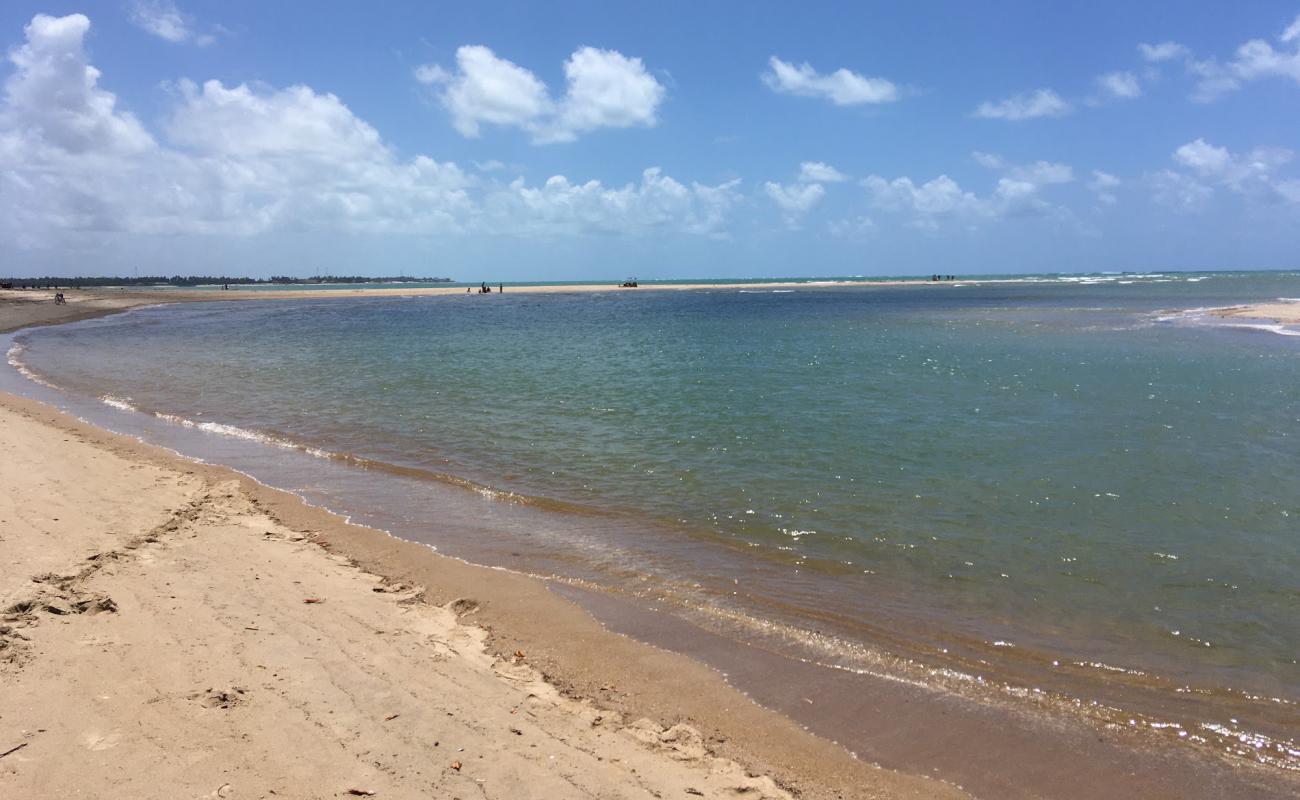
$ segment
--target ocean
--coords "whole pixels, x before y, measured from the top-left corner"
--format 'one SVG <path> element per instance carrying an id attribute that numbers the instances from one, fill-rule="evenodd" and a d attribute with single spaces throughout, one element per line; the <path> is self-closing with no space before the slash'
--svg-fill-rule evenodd
<path id="1" fill-rule="evenodd" d="M 1300 296 L 1300 273 L 1170 273 L 1021 277 L 915 286 L 768 287 L 593 293 L 460 295 L 177 304 L 21 333 L 5 341 L 12 366 L 0 387 L 53 400 L 94 422 L 238 469 L 365 523 L 468 560 L 530 572 L 657 610 L 709 634 L 828 668 L 917 682 L 938 691 L 1053 708 L 1284 770 L 1300 768 L 1300 330 L 1226 322 L 1205 309 Z"/>

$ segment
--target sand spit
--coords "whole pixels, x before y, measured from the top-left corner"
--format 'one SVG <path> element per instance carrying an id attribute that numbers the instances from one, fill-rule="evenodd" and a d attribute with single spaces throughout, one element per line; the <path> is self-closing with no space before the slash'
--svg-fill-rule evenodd
<path id="1" fill-rule="evenodd" d="M 629 798 L 960 797 L 952 787 L 871 767 L 751 703 L 692 661 L 607 633 L 536 580 L 439 559 L 450 578 L 445 586 L 417 586 L 363 570 L 329 543 L 352 536 L 383 538 L 221 468 L 195 465 L 151 447 L 92 428 L 37 403 L 0 395 L 0 693 L 0 797 L 348 797 Z M 493 599 L 502 592 L 528 594 L 535 618 L 510 620 L 509 630 L 530 629 L 554 649 L 584 649 L 593 674 L 608 664 L 588 697 L 546 680 L 547 655 L 535 656 L 527 639 L 493 633 L 503 614 Z M 662 690 L 687 693 L 681 709 L 662 707 L 661 693 L 640 691 L 646 670 L 663 672 Z M 639 676 L 619 667 L 640 664 Z"/>
<path id="2" fill-rule="evenodd" d="M 1229 319 L 1270 320 L 1275 323 L 1285 325 L 1300 324 L 1300 302 L 1273 302 L 1236 306 L 1215 310 L 1211 312 L 1214 316 Z"/>
<path id="3" fill-rule="evenodd" d="M 407 297 L 467 294 L 464 287 L 420 287 L 396 285 L 382 288 L 283 289 L 194 289 L 100 288 L 63 290 L 67 301 L 64 305 L 54 305 L 55 290 L 0 290 L 0 334 L 34 325 L 54 324 L 116 313 L 136 306 L 168 303 L 298 299 L 302 300 L 351 299 L 362 297 Z M 612 283 L 600 284 L 534 286 L 507 286 L 505 294 L 546 294 L 606 292 L 643 294 L 662 291 L 820 288 L 857 286 L 948 285 L 924 280 L 896 280 L 865 283 L 858 281 L 815 281 L 799 282 L 693 284 L 689 283 L 649 285 L 634 289 L 623 289 Z"/>

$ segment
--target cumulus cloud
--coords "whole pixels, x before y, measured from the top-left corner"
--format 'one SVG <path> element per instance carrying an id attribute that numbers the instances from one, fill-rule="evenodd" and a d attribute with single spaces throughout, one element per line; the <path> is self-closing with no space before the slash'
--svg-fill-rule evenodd
<path id="1" fill-rule="evenodd" d="M 5 83 L 5 104 L 0 113 L 0 121 L 13 137 L 22 134 L 30 137 L 33 149 L 62 151 L 73 154 L 96 152 L 114 155 L 129 155 L 154 148 L 154 141 L 134 116 L 117 110 L 115 95 L 98 87 L 100 72 L 88 63 L 82 44 L 90 25 L 89 19 L 80 13 L 58 18 L 39 14 L 25 27 L 26 43 L 10 51 L 9 58 L 15 69 Z"/>
<path id="2" fill-rule="evenodd" d="M 786 225 L 791 228 L 798 228 L 801 219 L 822 200 L 825 194 L 825 183 L 836 183 L 846 181 L 848 177 L 830 165 L 822 162 L 805 161 L 801 163 L 799 172 L 795 182 L 787 184 L 769 181 L 764 184 L 763 191 L 774 204 L 781 210 Z"/>
<path id="3" fill-rule="evenodd" d="M 972 156 L 982 165 L 1002 172 L 991 192 L 983 197 L 964 189 L 951 177 L 943 175 L 918 185 L 909 176 L 888 180 L 875 174 L 862 181 L 874 208 L 909 215 L 911 224 L 926 229 L 937 229 L 942 223 L 955 222 L 970 226 L 983 222 L 1013 217 L 1053 216 L 1063 219 L 1071 215 L 1063 207 L 1050 203 L 1041 196 L 1045 187 L 1073 181 L 1073 170 L 1067 165 L 1043 161 L 1025 165 L 1012 164 L 993 154 L 976 152 Z"/>
<path id="4" fill-rule="evenodd" d="M 1278 47 L 1263 39 L 1253 39 L 1238 47 L 1233 58 L 1226 62 L 1221 62 L 1214 58 L 1188 61 L 1188 70 L 1199 78 L 1192 99 L 1201 102 L 1211 102 L 1226 94 L 1240 89 L 1244 83 L 1271 78 L 1280 78 L 1300 84 L 1300 15 L 1278 36 Z"/>
<path id="5" fill-rule="evenodd" d="M 1225 187 L 1234 192 L 1260 199 L 1289 199 L 1289 182 L 1278 178 L 1277 172 L 1295 158 L 1292 150 L 1275 147 L 1257 147 L 1244 154 L 1234 154 L 1226 148 L 1212 145 L 1200 138 L 1176 148 L 1173 155 L 1175 162 L 1192 170 L 1201 179 Z"/>
<path id="6" fill-rule="evenodd" d="M 559 117 L 547 135 L 557 141 L 572 140 L 576 134 L 604 127 L 619 128 L 656 125 L 657 111 L 667 91 L 647 72 L 640 58 L 629 58 L 616 51 L 584 47 L 573 53 L 564 66 L 568 88 L 560 107 Z"/>
<path id="7" fill-rule="evenodd" d="M 1142 93 L 1141 86 L 1136 76 L 1130 72 L 1111 72 L 1099 76 L 1096 81 L 1098 87 L 1104 97 L 1110 99 L 1134 99 L 1140 97 Z"/>
<path id="8" fill-rule="evenodd" d="M 1069 114 L 1073 110 L 1071 105 L 1050 89 L 1043 88 L 1032 92 L 1019 94 L 995 103 L 990 101 L 983 102 L 974 112 L 974 116 L 980 118 L 1016 121 L 1045 117 L 1059 117 Z"/>
<path id="9" fill-rule="evenodd" d="M 891 180 L 872 174 L 862 182 L 874 206 L 882 210 L 911 212 L 915 223 L 924 226 L 934 226 L 939 219 L 981 214 L 982 203 L 974 194 L 963 190 L 958 183 L 945 174 L 920 185 L 915 184 L 910 177 L 902 177 Z"/>
<path id="10" fill-rule="evenodd" d="M 545 235 L 668 232 L 720 236 L 739 195 L 735 181 L 714 186 L 682 183 L 651 168 L 637 182 L 611 188 L 597 181 L 575 183 L 560 175 L 534 187 L 519 179 L 506 185 L 423 155 L 401 159 L 373 127 L 355 115 L 339 97 L 304 86 L 282 88 L 179 81 L 157 140 L 100 85 L 100 72 L 88 63 L 83 43 L 91 23 L 82 14 L 59 18 L 37 15 L 26 28 L 27 42 L 8 53 L 13 66 L 0 105 L 0 238 L 28 249 L 111 236 L 248 236 L 278 231 L 418 235 Z"/>
<path id="11" fill-rule="evenodd" d="M 818 73 L 807 61 L 797 66 L 773 56 L 769 60 L 769 70 L 761 75 L 764 82 L 774 92 L 826 99 L 839 106 L 893 102 L 899 99 L 899 90 L 895 84 L 883 78 L 864 76 L 842 67 L 829 74 Z"/>
<path id="12" fill-rule="evenodd" d="M 616 51 L 585 47 L 577 49 L 564 64 L 567 87 L 564 96 L 554 100 L 545 84 L 529 70 L 499 56 L 485 46 L 469 45 L 457 49 L 455 72 L 434 64 L 420 65 L 413 73 L 418 82 L 438 88 L 440 102 L 451 114 L 454 127 L 465 137 L 479 137 L 483 124 L 522 128 L 530 133 L 536 143 L 572 141 L 580 134 L 600 128 L 650 127 L 657 124 L 657 112 L 667 91 L 646 69 L 640 58 L 630 58 Z"/>
<path id="13" fill-rule="evenodd" d="M 442 84 L 440 99 L 452 116 L 453 126 L 464 136 L 473 138 L 480 136 L 482 123 L 498 125 L 528 127 L 543 117 L 553 115 L 553 105 L 545 84 L 530 71 L 497 56 L 485 46 L 461 46 L 456 53 L 457 71 L 453 74 L 436 65 L 422 65 L 414 72 L 417 80 L 427 84 Z"/>
<path id="14" fill-rule="evenodd" d="M 799 181 L 805 183 L 829 183 L 842 182 L 848 179 L 847 177 L 832 166 L 821 162 L 802 162 L 800 168 Z"/>
<path id="15" fill-rule="evenodd" d="M 134 0 L 130 7 L 129 18 L 133 24 L 149 33 L 172 43 L 192 42 L 201 46 L 211 44 L 214 40 L 212 35 L 199 33 L 195 30 L 193 18 L 183 14 L 171 0 Z"/>
<path id="16" fill-rule="evenodd" d="M 764 183 L 764 192 L 781 210 L 787 225 L 796 226 L 799 219 L 809 211 L 821 200 L 825 193 L 824 187 L 818 183 L 799 183 L 784 185 L 773 182 Z"/>
<path id="17" fill-rule="evenodd" d="M 1211 145 L 1199 138 L 1181 146 L 1174 152 L 1174 160 L 1205 174 L 1221 172 L 1232 162 L 1232 157 L 1226 148 Z"/>
<path id="18" fill-rule="evenodd" d="M 520 178 L 503 189 L 489 193 L 485 199 L 484 213 L 490 228 L 509 230 L 520 234 L 547 235 L 593 233 L 622 234 L 645 234 L 677 230 L 700 235 L 721 236 L 728 212 L 739 201 L 738 180 L 711 187 L 695 183 L 688 186 L 662 174 L 658 167 L 644 170 L 640 183 L 630 183 L 622 187 L 607 187 L 597 180 L 575 185 L 563 176 L 553 176 L 540 186 L 530 187 Z"/>
<path id="19" fill-rule="evenodd" d="M 1202 210 L 1213 196 L 1216 188 L 1222 188 L 1253 201 L 1263 203 L 1300 203 L 1300 181 L 1282 176 L 1278 173 L 1294 160 L 1294 153 L 1289 149 L 1274 147 L 1257 147 L 1245 153 L 1234 153 L 1225 147 L 1215 146 L 1200 138 L 1179 147 L 1172 154 L 1173 162 L 1188 171 L 1163 170 L 1150 176 L 1154 200 L 1179 211 L 1192 212 Z"/>
<path id="20" fill-rule="evenodd" d="M 1139 52 L 1144 60 L 1151 63 L 1156 63 L 1189 57 L 1191 51 L 1184 45 L 1171 41 L 1167 41 L 1156 44 L 1149 44 L 1143 43 L 1138 45 Z"/>

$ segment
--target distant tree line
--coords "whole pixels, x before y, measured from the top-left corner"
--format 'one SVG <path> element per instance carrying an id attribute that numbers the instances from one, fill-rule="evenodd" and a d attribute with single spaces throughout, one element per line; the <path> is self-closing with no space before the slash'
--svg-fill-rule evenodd
<path id="1" fill-rule="evenodd" d="M 190 287 L 203 285 L 332 284 L 430 282 L 452 282 L 450 278 L 427 278 L 407 276 L 315 276 L 304 278 L 285 276 L 273 276 L 266 279 L 242 277 L 214 276 L 176 276 L 162 276 L 114 277 L 56 277 L 52 276 L 0 279 L 0 286 L 7 288 L 65 288 L 135 286 L 163 286 Z"/>

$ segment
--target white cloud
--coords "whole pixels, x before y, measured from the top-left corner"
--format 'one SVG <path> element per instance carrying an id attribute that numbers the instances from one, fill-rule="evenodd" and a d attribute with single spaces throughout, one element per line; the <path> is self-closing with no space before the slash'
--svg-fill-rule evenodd
<path id="1" fill-rule="evenodd" d="M 997 154 L 975 151 L 971 156 L 977 163 L 989 169 L 1004 172 L 1011 180 L 1039 186 L 1068 183 L 1074 180 L 1072 166 L 1063 163 L 1040 160 L 1029 164 L 1013 164 Z"/>
<path id="2" fill-rule="evenodd" d="M 822 198 L 826 192 L 820 183 L 798 183 L 786 185 L 767 181 L 764 185 L 764 192 L 781 210 L 788 226 L 795 226 L 800 218 L 813 208 Z"/>
<path id="3" fill-rule="evenodd" d="M 1276 48 L 1264 39 L 1253 39 L 1238 47 L 1232 59 L 1224 64 L 1213 58 L 1199 61 L 1189 61 L 1187 69 L 1199 79 L 1191 99 L 1201 102 L 1211 102 L 1223 95 L 1239 89 L 1247 82 L 1271 78 L 1283 78 L 1300 84 L 1300 15 L 1278 38 L 1281 47 Z"/>
<path id="4" fill-rule="evenodd" d="M 799 181 L 805 183 L 829 183 L 842 182 L 848 179 L 847 177 L 832 166 L 821 162 L 802 162 L 800 168 Z"/>
<path id="5" fill-rule="evenodd" d="M 1147 62 L 1156 63 L 1189 57 L 1191 52 L 1186 46 L 1172 41 L 1168 41 L 1157 44 L 1139 44 L 1138 49 L 1141 55 Z"/>
<path id="6" fill-rule="evenodd" d="M 1136 76 L 1130 72 L 1112 72 L 1099 76 L 1096 80 L 1098 86 L 1107 97 L 1115 99 L 1134 99 L 1141 96 L 1142 92 L 1141 86 Z"/>
<path id="7" fill-rule="evenodd" d="M 498 58 L 488 47 L 468 45 L 457 48 L 457 72 L 452 74 L 435 65 L 423 65 L 415 70 L 416 79 L 429 84 L 441 84 L 445 87 L 440 96 L 442 103 L 452 115 L 453 125 L 463 136 L 479 137 L 481 123 L 529 127 L 542 117 L 553 113 L 552 104 L 545 86 L 533 73 L 505 59 Z"/>
<path id="8" fill-rule="evenodd" d="M 1092 170 L 1092 177 L 1087 186 L 1090 191 L 1094 192 L 1099 202 L 1110 205 L 1118 201 L 1115 192 L 1122 183 L 1119 178 L 1109 173 L 1098 170 Z"/>
<path id="9" fill-rule="evenodd" d="M 1290 198 L 1288 182 L 1277 177 L 1277 172 L 1294 159 L 1294 153 L 1289 149 L 1272 147 L 1257 147 L 1244 154 L 1234 154 L 1226 148 L 1212 145 L 1199 138 L 1176 149 L 1172 157 L 1177 163 L 1194 171 L 1200 180 L 1224 187 L 1236 193 L 1265 201 Z"/>
<path id="10" fill-rule="evenodd" d="M 739 200 L 736 181 L 716 185 L 684 184 L 653 168 L 622 188 L 556 176 L 533 188 L 520 180 L 504 185 L 424 155 L 400 159 L 373 127 L 355 115 L 340 98 L 302 85 L 282 89 L 180 81 L 162 129 L 167 138 L 156 141 L 133 116 L 117 108 L 117 97 L 98 85 L 100 73 L 88 63 L 83 43 L 91 24 L 82 14 L 56 18 L 39 15 L 26 27 L 27 42 L 8 53 L 14 68 L 6 82 L 0 110 L 0 239 L 23 248 L 91 246 L 107 237 L 196 236 L 246 236 L 278 232 L 316 232 L 354 234 L 513 236 L 685 234 L 723 236 L 730 211 Z"/>
<path id="11" fill-rule="evenodd" d="M 1234 153 L 1224 147 L 1215 146 L 1199 138 L 1177 148 L 1172 155 L 1173 161 L 1195 174 L 1165 170 L 1150 176 L 1154 200 L 1184 213 L 1205 209 L 1217 186 L 1259 203 L 1300 203 L 1299 181 L 1278 176 L 1280 170 L 1293 161 L 1295 154 L 1289 149 L 1273 147 L 1257 147 L 1245 153 Z"/>
<path id="12" fill-rule="evenodd" d="M 1171 170 L 1162 170 L 1148 177 L 1148 181 L 1153 189 L 1153 201 L 1182 213 L 1192 213 L 1204 209 L 1213 195 L 1211 188 L 1188 176 Z"/>
<path id="13" fill-rule="evenodd" d="M 131 5 L 129 17 L 132 23 L 149 33 L 172 43 L 192 42 L 201 46 L 206 46 L 214 41 L 212 34 L 202 34 L 195 31 L 193 18 L 183 14 L 171 0 L 135 0 Z"/>
<path id="14" fill-rule="evenodd" d="M 981 213 L 982 203 L 975 195 L 964 190 L 949 176 L 943 175 L 918 186 L 908 177 L 900 177 L 891 181 L 876 175 L 871 175 L 863 181 L 874 206 L 883 210 L 911 212 L 921 224 L 930 225 L 938 218 L 977 214 Z"/>
<path id="15" fill-rule="evenodd" d="M 896 101 L 900 97 L 896 84 L 883 78 L 863 76 L 842 67 L 829 74 L 820 74 L 806 62 L 797 66 L 773 56 L 769 60 L 770 71 L 763 73 L 762 78 L 766 85 L 775 92 L 808 97 L 816 97 L 829 100 L 836 105 L 876 104 Z"/>
<path id="16" fill-rule="evenodd" d="M 1232 157 L 1226 148 L 1211 145 L 1199 138 L 1194 141 L 1181 146 L 1174 152 L 1174 159 L 1184 165 L 1206 174 L 1220 172 L 1226 168 L 1232 161 Z"/>
<path id="17" fill-rule="evenodd" d="M 657 124 L 657 112 L 667 92 L 637 58 L 629 58 L 616 51 L 585 47 L 576 50 L 564 64 L 568 90 L 558 101 L 552 98 L 546 85 L 529 70 L 497 56 L 488 47 L 469 45 L 457 49 L 455 73 L 433 64 L 418 66 L 413 73 L 418 82 L 440 88 L 439 99 L 452 116 L 453 125 L 464 137 L 479 137 L 483 124 L 518 127 L 531 133 L 535 143 L 573 141 L 578 134 L 601 128 L 649 127 Z"/>
<path id="18" fill-rule="evenodd" d="M 1284 43 L 1300 40 L 1300 15 L 1290 24 L 1280 37 L 1280 41 Z"/>
<path id="19" fill-rule="evenodd" d="M 647 72 L 640 58 L 629 58 L 616 51 L 584 47 L 574 52 L 564 67 L 568 88 L 560 107 L 558 118 L 546 136 L 555 141 L 571 141 L 576 134 L 604 127 L 621 128 L 636 126 L 652 127 L 657 123 L 657 111 L 667 91 Z"/>
<path id="20" fill-rule="evenodd" d="M 81 43 L 90 27 L 90 20 L 80 13 L 58 18 L 40 14 L 25 27 L 26 43 L 10 51 L 9 58 L 16 69 L 5 82 L 5 103 L 0 115 L 0 123 L 15 134 L 30 137 L 32 148 L 55 149 L 75 154 L 92 152 L 125 155 L 150 150 L 155 142 L 133 115 L 116 111 L 116 96 L 98 87 L 100 72 L 88 63 Z"/>
<path id="21" fill-rule="evenodd" d="M 1003 172 L 990 193 L 982 197 L 964 189 L 948 175 L 942 175 L 918 186 L 908 176 L 889 180 L 873 174 L 862 182 L 875 208 L 910 215 L 912 224 L 926 229 L 937 229 L 941 223 L 958 222 L 969 227 L 993 220 L 1016 217 L 1052 216 L 1060 219 L 1073 218 L 1068 211 L 1043 199 L 1040 194 L 1045 187 L 1073 181 L 1073 171 L 1068 165 L 1042 161 L 1026 165 L 1010 164 L 997 155 L 977 152 L 972 156 L 984 166 Z"/>
<path id="22" fill-rule="evenodd" d="M 620 188 L 606 187 L 597 180 L 576 185 L 563 176 L 553 176 L 539 187 L 528 187 L 521 178 L 485 197 L 484 210 L 489 229 L 501 229 L 524 235 L 552 236 L 562 234 L 602 233 L 624 235 L 635 235 L 678 230 L 693 234 L 721 236 L 729 210 L 739 201 L 738 180 L 715 186 L 685 185 L 665 175 L 656 167 L 644 171 L 640 184 L 628 184 Z"/>
<path id="23" fill-rule="evenodd" d="M 983 102 L 974 113 L 975 117 L 1016 121 L 1044 117 L 1059 117 L 1069 114 L 1072 110 L 1071 105 L 1050 89 L 1039 89 L 1032 92 L 1020 94 L 995 103 L 990 101 Z"/>

